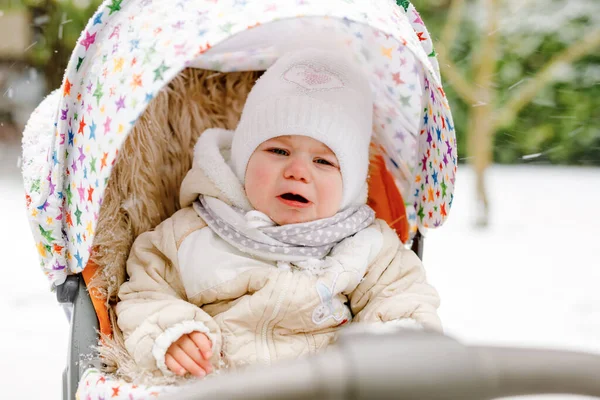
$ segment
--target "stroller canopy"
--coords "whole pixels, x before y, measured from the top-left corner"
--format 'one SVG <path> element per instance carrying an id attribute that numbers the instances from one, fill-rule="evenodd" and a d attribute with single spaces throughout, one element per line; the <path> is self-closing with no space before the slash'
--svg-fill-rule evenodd
<path id="1" fill-rule="evenodd" d="M 53 284 L 61 284 L 68 274 L 82 272 L 90 257 L 104 192 L 121 147 L 136 121 L 156 94 L 187 66 L 225 72 L 244 70 L 264 70 L 286 51 L 309 46 L 348 51 L 369 75 L 375 99 L 373 132 L 375 142 L 381 150 L 408 206 L 413 226 L 423 228 L 440 226 L 446 218 L 452 203 L 457 160 L 456 143 L 451 113 L 441 83 L 438 65 L 429 35 L 418 13 L 407 0 L 398 5 L 394 1 L 310 0 L 178 0 L 174 1 L 140 0 L 106 0 L 89 22 L 75 48 L 65 74 L 62 87 L 44 100 L 31 117 L 24 134 L 23 170 L 28 211 L 43 269 Z"/>

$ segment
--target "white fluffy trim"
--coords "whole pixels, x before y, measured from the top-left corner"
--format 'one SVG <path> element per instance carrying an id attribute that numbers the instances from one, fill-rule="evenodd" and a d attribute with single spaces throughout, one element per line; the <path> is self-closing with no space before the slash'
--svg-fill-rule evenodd
<path id="1" fill-rule="evenodd" d="M 169 347 L 183 335 L 196 331 L 198 331 L 206 334 L 211 341 L 213 353 L 214 352 L 216 340 L 204 323 L 192 320 L 188 320 L 174 325 L 163 332 L 155 341 L 152 351 L 157 363 L 157 367 L 167 376 L 174 375 L 167 367 L 165 361 L 165 356 Z"/>
<path id="2" fill-rule="evenodd" d="M 252 208 L 247 198 L 242 184 L 234 173 L 227 161 L 229 157 L 232 139 L 235 132 L 220 128 L 211 128 L 202 133 L 195 146 L 194 151 L 194 167 L 200 168 L 210 180 L 226 197 L 234 206 L 246 210 L 251 210 Z"/>
<path id="3" fill-rule="evenodd" d="M 31 193 L 31 188 L 32 182 L 42 177 L 46 177 L 52 162 L 52 157 L 51 152 L 56 129 L 54 123 L 59 103 L 61 98 L 59 90 L 55 90 L 44 99 L 31 115 L 24 130 L 22 140 L 22 171 L 26 192 L 31 196 L 32 202 L 31 207 L 37 206 L 43 203 L 47 196 L 46 192 Z M 46 188 L 45 184 L 46 180 L 42 179 L 42 188 Z"/>

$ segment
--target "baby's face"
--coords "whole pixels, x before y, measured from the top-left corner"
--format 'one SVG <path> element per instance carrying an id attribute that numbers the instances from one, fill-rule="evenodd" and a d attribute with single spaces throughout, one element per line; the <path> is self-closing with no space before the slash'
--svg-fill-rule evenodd
<path id="1" fill-rule="evenodd" d="M 248 199 L 255 209 L 264 213 L 279 225 L 306 222 L 333 216 L 338 212 L 342 197 L 342 178 L 337 158 L 331 150 L 321 142 L 306 136 L 292 135 L 274 138 L 262 143 L 250 157 L 245 176 L 245 188 Z"/>

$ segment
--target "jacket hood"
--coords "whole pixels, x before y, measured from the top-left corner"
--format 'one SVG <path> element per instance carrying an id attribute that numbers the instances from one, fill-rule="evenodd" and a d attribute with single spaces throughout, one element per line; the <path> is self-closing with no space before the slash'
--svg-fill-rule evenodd
<path id="1" fill-rule="evenodd" d="M 200 194 L 218 198 L 228 204 L 248 211 L 253 209 L 246 196 L 243 186 L 234 173 L 230 165 L 230 150 L 234 131 L 220 128 L 210 128 L 201 134 L 195 146 L 192 167 L 183 180 L 180 190 L 180 203 L 182 208 L 191 206 Z"/>

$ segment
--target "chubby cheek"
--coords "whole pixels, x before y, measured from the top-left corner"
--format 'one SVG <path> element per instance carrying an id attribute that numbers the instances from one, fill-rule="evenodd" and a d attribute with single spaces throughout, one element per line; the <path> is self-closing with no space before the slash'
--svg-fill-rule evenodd
<path id="1" fill-rule="evenodd" d="M 245 181 L 245 189 L 248 199 L 253 207 L 258 210 L 263 211 L 261 210 L 265 205 L 264 203 L 269 196 L 270 184 L 273 180 L 273 168 L 269 168 L 268 163 L 264 163 L 259 160 L 254 160 L 251 158 L 246 172 Z"/>
<path id="2" fill-rule="evenodd" d="M 319 184 L 319 201 L 320 205 L 318 218 L 326 218 L 335 215 L 340 209 L 342 197 L 342 181 L 341 176 L 334 176 L 329 179 L 325 180 Z"/>

